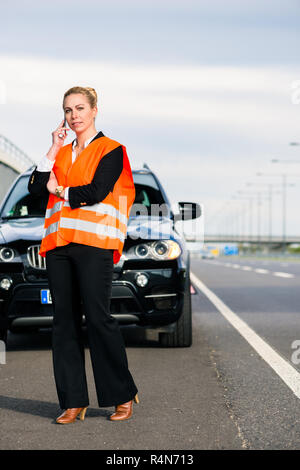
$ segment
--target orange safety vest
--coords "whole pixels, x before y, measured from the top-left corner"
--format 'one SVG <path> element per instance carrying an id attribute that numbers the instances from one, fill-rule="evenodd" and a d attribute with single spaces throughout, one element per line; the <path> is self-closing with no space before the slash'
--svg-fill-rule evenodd
<path id="1" fill-rule="evenodd" d="M 46 212 L 43 237 L 39 254 L 44 257 L 47 251 L 59 246 L 64 246 L 71 242 L 109 249 L 113 249 L 113 261 L 115 265 L 121 257 L 127 232 L 127 226 L 130 210 L 135 198 L 135 189 L 130 165 L 125 146 L 122 145 L 123 153 L 123 169 L 111 192 L 100 202 L 93 205 L 87 205 L 83 202 L 81 207 L 72 210 L 68 202 L 50 193 Z M 81 153 L 72 165 L 72 143 L 65 145 L 58 152 L 53 169 L 59 185 L 66 187 L 85 185 L 91 183 L 98 164 L 103 157 L 121 144 L 105 136 L 101 136 L 92 141 Z"/>

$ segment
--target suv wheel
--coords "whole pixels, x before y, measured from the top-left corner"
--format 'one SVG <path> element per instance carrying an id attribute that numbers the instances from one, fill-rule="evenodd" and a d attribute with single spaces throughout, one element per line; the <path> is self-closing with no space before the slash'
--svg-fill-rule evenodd
<path id="1" fill-rule="evenodd" d="M 182 313 L 178 321 L 177 322 L 175 331 L 171 333 L 159 333 L 159 342 L 161 346 L 168 347 L 190 347 L 192 344 L 192 307 L 190 287 L 190 277 L 188 272 L 186 280 L 186 284 L 184 298 Z"/>

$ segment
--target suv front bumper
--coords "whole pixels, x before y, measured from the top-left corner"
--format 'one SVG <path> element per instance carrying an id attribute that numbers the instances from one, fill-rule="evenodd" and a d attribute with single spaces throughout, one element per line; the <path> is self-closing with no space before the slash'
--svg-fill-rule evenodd
<path id="1" fill-rule="evenodd" d="M 133 324 L 169 332 L 173 331 L 182 310 L 184 291 L 184 280 L 185 270 L 173 274 L 169 272 L 167 276 L 165 270 L 127 270 L 122 273 L 122 279 L 112 281 L 111 306 L 111 315 L 116 318 L 120 325 Z M 41 290 L 49 288 L 47 281 L 31 283 L 26 282 L 15 284 L 8 298 L 1 302 L 2 319 L 4 316 L 10 330 L 22 329 L 29 327 L 34 328 L 51 327 L 53 319 L 53 309 L 52 304 L 41 304 Z M 135 282 L 137 272 L 146 272 L 149 278 L 149 285 L 145 288 L 139 288 Z M 85 323 L 84 310 L 83 312 L 83 324 Z"/>

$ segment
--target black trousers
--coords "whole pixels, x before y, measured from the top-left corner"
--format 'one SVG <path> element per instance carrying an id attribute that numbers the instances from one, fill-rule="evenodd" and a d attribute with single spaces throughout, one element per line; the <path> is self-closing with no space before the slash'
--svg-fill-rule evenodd
<path id="1" fill-rule="evenodd" d="M 99 407 L 113 406 L 124 403 L 132 399 L 138 391 L 129 370 L 124 342 L 117 320 L 110 315 L 110 299 L 112 286 L 113 264 L 113 250 L 105 249 L 72 243 L 65 246 L 56 248 L 47 252 L 46 257 L 46 263 L 50 290 L 53 301 L 54 313 L 52 335 L 52 346 L 54 374 L 59 402 L 61 409 L 83 407 L 89 404 L 88 392 L 85 368 L 84 346 L 82 330 L 82 312 L 85 315 L 90 353 Z"/>

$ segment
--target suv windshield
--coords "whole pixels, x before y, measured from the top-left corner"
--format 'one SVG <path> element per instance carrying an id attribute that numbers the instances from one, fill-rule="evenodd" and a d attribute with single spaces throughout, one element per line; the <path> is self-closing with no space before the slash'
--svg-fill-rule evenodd
<path id="1" fill-rule="evenodd" d="M 155 215 L 155 206 L 159 206 L 166 205 L 165 201 L 158 185 L 155 179 L 152 174 L 148 173 L 136 172 L 132 171 L 136 194 L 134 202 L 130 212 L 130 216 L 139 215 Z M 163 212 L 168 212 L 168 209 L 164 208 Z"/>
<path id="2" fill-rule="evenodd" d="M 39 197 L 34 197 L 30 195 L 27 188 L 29 179 L 29 176 L 22 176 L 16 183 L 8 197 L 5 203 L 1 212 L 1 217 L 6 218 L 17 218 L 40 217 L 44 217 L 46 209 L 48 199 L 47 194 Z"/>
<path id="3" fill-rule="evenodd" d="M 32 196 L 27 189 L 30 174 L 19 178 L 9 195 L 2 209 L 1 214 L 1 218 L 17 218 L 40 217 L 44 217 L 45 215 L 48 198 L 47 193 L 37 197 Z M 135 200 L 131 210 L 131 215 L 137 215 L 141 212 L 139 208 L 144 207 L 145 211 L 148 215 L 151 215 L 151 205 L 160 205 L 165 204 L 163 196 L 158 186 L 154 177 L 148 173 L 133 172 L 133 176 L 136 193 Z"/>

